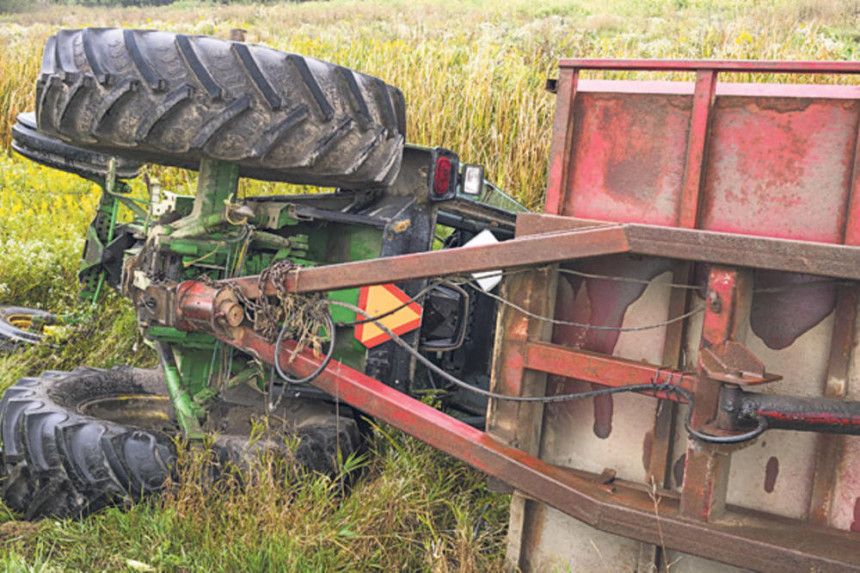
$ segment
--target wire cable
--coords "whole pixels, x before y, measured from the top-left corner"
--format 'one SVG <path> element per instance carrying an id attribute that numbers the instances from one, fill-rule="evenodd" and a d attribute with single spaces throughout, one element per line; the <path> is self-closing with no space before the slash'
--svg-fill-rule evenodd
<path id="1" fill-rule="evenodd" d="M 394 314 L 413 303 L 418 301 L 422 297 L 437 287 L 444 284 L 455 284 L 447 280 L 439 280 L 429 284 L 409 299 L 398 306 L 381 314 L 370 317 L 362 320 L 346 321 L 338 321 L 337 325 L 343 327 L 355 326 L 368 323 L 373 322 Z"/>
<path id="2" fill-rule="evenodd" d="M 328 299 L 327 304 L 345 308 L 369 318 L 398 345 L 402 347 L 432 372 L 447 380 L 456 386 L 472 393 L 492 399 L 524 403 L 556 403 L 622 393 L 647 391 L 656 392 L 671 392 L 684 398 L 689 405 L 685 426 L 690 436 L 702 441 L 717 444 L 732 444 L 756 438 L 767 429 L 767 423 L 763 418 L 759 418 L 757 428 L 747 433 L 731 436 L 714 436 L 692 429 L 691 422 L 694 403 L 693 393 L 672 383 L 668 382 L 655 382 L 650 383 L 608 388 L 577 393 L 552 396 L 511 396 L 497 393 L 474 386 L 452 375 L 435 364 L 378 320 L 373 320 L 367 312 L 353 304 Z"/>
<path id="3" fill-rule="evenodd" d="M 594 325 L 556 319 L 533 313 L 498 295 L 485 291 L 472 282 L 466 282 L 471 286 L 483 294 L 513 308 L 531 318 L 556 325 L 571 326 L 589 330 L 623 332 L 636 332 L 654 329 L 664 327 L 684 320 L 704 311 L 706 307 L 703 305 L 686 313 L 677 316 L 662 322 L 647 325 L 630 327 L 620 327 L 601 325 Z"/>
<path id="4" fill-rule="evenodd" d="M 280 364 L 280 348 L 287 330 L 287 325 L 285 324 L 281 327 L 274 346 L 274 358 L 273 362 L 278 376 L 284 381 L 292 385 L 300 385 L 308 383 L 315 379 L 321 373 L 325 370 L 332 358 L 334 352 L 336 335 L 334 323 L 329 311 L 321 312 L 315 308 L 310 311 L 326 322 L 326 326 L 330 334 L 330 338 L 329 347 L 323 360 L 315 371 L 309 375 L 302 378 L 296 379 L 291 377 L 284 372 Z M 280 403 L 280 396 L 275 406 Z M 282 396 L 286 389 L 281 392 Z"/>
<path id="5" fill-rule="evenodd" d="M 649 285 L 653 284 L 659 287 L 665 287 L 690 290 L 701 290 L 702 286 L 694 285 L 674 283 L 668 283 L 654 282 L 653 279 L 642 279 L 631 277 L 627 277 L 603 275 L 592 273 L 583 272 L 565 268 L 559 268 L 558 271 L 560 274 L 564 274 L 576 276 L 583 278 L 618 281 L 619 282 L 626 282 L 644 285 Z"/>

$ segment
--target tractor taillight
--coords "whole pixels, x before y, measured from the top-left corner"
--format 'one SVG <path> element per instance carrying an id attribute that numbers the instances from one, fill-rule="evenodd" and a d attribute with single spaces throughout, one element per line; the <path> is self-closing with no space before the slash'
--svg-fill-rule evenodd
<path id="1" fill-rule="evenodd" d="M 451 179 L 451 161 L 446 157 L 441 157 L 437 159 L 434 172 L 433 191 L 438 196 L 442 196 L 448 193 Z"/>
<path id="2" fill-rule="evenodd" d="M 431 200 L 435 201 L 439 201 L 452 199 L 456 196 L 459 176 L 460 163 L 457 155 L 451 151 L 443 148 L 436 148 L 432 151 L 431 160 L 432 158 L 431 168 L 428 179 L 428 185 L 430 189 L 429 195 Z"/>

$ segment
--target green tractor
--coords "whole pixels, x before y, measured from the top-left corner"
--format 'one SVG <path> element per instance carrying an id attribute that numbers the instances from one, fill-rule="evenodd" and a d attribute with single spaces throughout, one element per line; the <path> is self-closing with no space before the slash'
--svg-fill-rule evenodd
<path id="1" fill-rule="evenodd" d="M 78 369 L 23 379 L 6 391 L 0 404 L 0 483 L 5 504 L 29 518 L 78 515 L 158 491 L 174 470 L 178 433 L 194 445 L 207 434 L 219 460 L 240 463 L 257 448 L 295 444 L 296 463 L 309 470 L 333 474 L 340 461 L 360 449 L 364 418 L 335 397 L 290 376 L 288 364 L 267 365 L 208 334 L 165 326 L 161 284 L 191 280 L 214 281 L 251 275 L 270 277 L 299 268 L 462 246 L 472 240 L 512 239 L 516 212 L 525 209 L 486 180 L 481 166 L 462 164 L 454 151 L 405 144 L 406 109 L 403 93 L 378 79 L 329 63 L 256 45 L 156 31 L 86 29 L 60 31 L 46 43 L 38 84 L 35 114 L 21 114 L 13 131 L 14 150 L 31 160 L 90 179 L 104 189 L 98 211 L 88 233 L 80 270 L 81 296 L 96 302 L 105 288 L 116 288 L 133 301 L 143 338 L 159 353 L 161 368 Z M 486 402 L 445 383 L 350 306 L 359 307 L 382 320 L 414 350 L 471 385 L 488 388 L 496 305 L 472 282 L 423 280 L 402 284 L 339 290 L 300 299 L 281 292 L 249 302 L 230 289 L 219 290 L 218 321 L 249 320 L 270 343 L 290 338 L 326 357 L 322 369 L 332 358 L 415 397 L 430 390 L 457 417 L 482 425 Z M 0 308 L 0 342 L 8 349 L 35 342 L 62 318 L 27 309 Z M 178 195 L 147 178 L 148 201 L 132 197 L 128 183 L 146 162 L 200 171 L 195 196 Z M 318 193 L 241 196 L 241 177 L 319 187 Z M 252 444 L 254 421 L 263 416 L 274 431 Z"/>

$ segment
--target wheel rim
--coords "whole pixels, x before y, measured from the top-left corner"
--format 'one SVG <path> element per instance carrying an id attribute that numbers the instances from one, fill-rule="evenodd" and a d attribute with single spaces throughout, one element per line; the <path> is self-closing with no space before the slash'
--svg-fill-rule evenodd
<path id="1" fill-rule="evenodd" d="M 176 425 L 170 418 L 170 399 L 166 396 L 143 394 L 129 394 L 125 395 L 94 398 L 82 403 L 78 407 L 79 413 L 95 418 L 112 422 L 125 426 L 129 426 L 149 430 L 168 432 L 175 431 Z"/>
<path id="2" fill-rule="evenodd" d="M 33 315 L 16 313 L 16 314 L 7 315 L 6 319 L 11 325 L 19 329 L 28 331 L 32 329 L 33 325 Z"/>

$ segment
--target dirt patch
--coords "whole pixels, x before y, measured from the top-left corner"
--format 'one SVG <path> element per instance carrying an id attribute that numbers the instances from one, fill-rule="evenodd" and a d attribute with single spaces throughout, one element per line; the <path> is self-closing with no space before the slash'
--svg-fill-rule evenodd
<path id="1" fill-rule="evenodd" d="M 39 530 L 41 526 L 37 523 L 11 521 L 13 522 L 0 523 L 0 544 L 5 544 L 28 537 L 28 536 L 36 534 Z"/>

